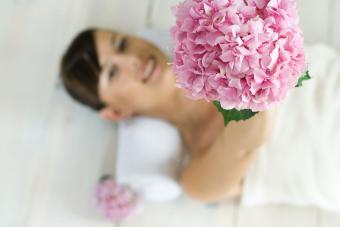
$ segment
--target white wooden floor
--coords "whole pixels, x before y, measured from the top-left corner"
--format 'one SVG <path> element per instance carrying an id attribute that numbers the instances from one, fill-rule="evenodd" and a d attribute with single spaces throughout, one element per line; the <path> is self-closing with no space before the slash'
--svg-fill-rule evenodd
<path id="1" fill-rule="evenodd" d="M 94 0 L 1 0 L 0 5 L 0 162 L 0 227 L 92 227 L 96 226 L 147 227 L 172 227 L 176 226 L 201 227 L 296 227 L 340 227 L 340 214 L 330 213 L 312 207 L 300 208 L 281 205 L 249 208 L 242 207 L 235 201 L 214 207 L 203 205 L 184 197 L 173 202 L 164 204 L 148 203 L 143 214 L 130 221 L 117 224 L 110 223 L 97 214 L 91 203 L 92 193 L 97 180 L 103 172 L 114 171 L 115 126 L 102 121 L 93 113 L 71 101 L 60 86 L 57 78 L 58 72 L 58 61 L 65 46 L 79 29 L 95 24 L 131 31 L 148 23 L 137 19 L 150 9 L 149 0 L 123 0 L 136 6 L 127 10 L 127 15 L 123 12 L 111 15 L 110 8 L 118 7 L 121 1 L 107 0 L 100 1 L 102 5 L 98 6 Z M 121 22 L 132 16 L 137 17 L 126 26 Z"/>

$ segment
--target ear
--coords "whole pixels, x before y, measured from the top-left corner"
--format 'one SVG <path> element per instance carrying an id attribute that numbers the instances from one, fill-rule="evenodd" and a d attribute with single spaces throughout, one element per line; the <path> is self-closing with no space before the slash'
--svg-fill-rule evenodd
<path id="1" fill-rule="evenodd" d="M 130 111 L 119 111 L 113 110 L 108 107 L 103 108 L 105 109 L 100 110 L 100 115 L 102 119 L 109 121 L 118 121 L 126 119 L 132 116 L 132 112 Z"/>

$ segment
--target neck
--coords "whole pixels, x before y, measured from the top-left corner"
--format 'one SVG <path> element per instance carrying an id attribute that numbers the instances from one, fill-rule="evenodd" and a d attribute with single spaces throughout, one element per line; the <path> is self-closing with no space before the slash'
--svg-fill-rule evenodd
<path id="1" fill-rule="evenodd" d="M 174 76 L 170 69 L 166 74 L 165 86 L 160 86 L 162 96 L 158 97 L 157 104 L 153 105 L 141 114 L 147 116 L 159 118 L 167 121 L 173 124 L 178 129 L 181 134 L 183 141 L 192 156 L 193 155 L 200 154 L 200 151 L 206 151 L 214 139 L 223 128 L 223 120 L 212 104 L 204 100 L 191 100 L 186 96 L 186 92 L 182 89 L 176 88 Z"/>
<path id="2" fill-rule="evenodd" d="M 217 111 L 213 108 L 212 104 L 204 100 L 192 100 L 187 97 L 185 91 L 174 86 L 175 82 L 174 76 L 171 69 L 169 67 L 165 73 L 165 85 L 161 89 L 163 90 L 164 96 L 158 98 L 157 105 L 147 111 L 144 115 L 163 119 L 171 123 L 175 126 L 182 131 L 194 130 L 203 125 L 204 122 L 209 122 L 209 118 Z"/>

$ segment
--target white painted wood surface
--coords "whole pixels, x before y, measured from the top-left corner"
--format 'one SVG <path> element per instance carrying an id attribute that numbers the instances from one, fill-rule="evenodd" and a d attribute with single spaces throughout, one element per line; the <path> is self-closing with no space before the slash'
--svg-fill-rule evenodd
<path id="1" fill-rule="evenodd" d="M 340 225 L 340 214 L 338 213 L 333 212 L 321 211 L 320 214 L 320 227 L 339 227 Z"/>
<path id="2" fill-rule="evenodd" d="M 330 15 L 332 23 L 331 22 L 332 26 L 330 37 L 331 37 L 331 45 L 335 46 L 340 52 L 340 1 L 338 0 L 333 0 L 331 7 L 332 10 Z"/>
<path id="3" fill-rule="evenodd" d="M 151 25 L 162 28 L 169 28 L 175 23 L 175 19 L 173 15 L 172 16 L 171 8 L 180 2 L 182 1 L 178 0 L 168 0 L 164 1 L 160 0 L 154 0 L 154 5 L 152 13 L 152 18 Z"/>
<path id="4" fill-rule="evenodd" d="M 210 226 L 215 227 L 226 226 L 239 227 L 246 226 L 277 227 L 286 226 L 331 227 L 340 226 L 340 214 L 321 211 L 314 208 L 301 208 L 285 206 L 273 206 L 249 208 L 239 207 L 238 202 L 224 203 L 216 207 L 211 207 L 183 198 L 173 202 L 164 204 L 148 203 L 144 212 L 134 220 L 116 225 L 104 220 L 94 209 L 91 203 L 93 188 L 101 174 L 114 171 L 115 126 L 102 121 L 92 112 L 73 102 L 58 85 L 58 61 L 65 47 L 78 31 L 89 26 L 107 27 L 131 32 L 146 25 L 153 25 L 166 28 L 172 19 L 168 6 L 176 2 L 175 0 L 71 0 L 1 0 L 0 5 L 0 173 L 0 227 L 90 227 L 95 226 L 154 227 L 186 226 L 191 227 Z M 311 23 L 304 29 L 316 40 L 328 40 L 340 46 L 340 37 L 336 26 L 340 26 L 339 21 L 333 24 L 333 39 L 319 32 L 325 29 L 316 19 L 311 20 L 303 19 L 304 23 Z M 328 13 L 325 1 L 304 0 L 309 8 L 303 10 L 304 14 L 311 14 L 315 10 L 320 10 L 315 17 L 322 17 Z M 333 10 L 340 13 L 340 5 L 337 1 Z M 313 24 L 318 31 L 313 32 Z"/>
<path id="5" fill-rule="evenodd" d="M 274 227 L 279 226 L 300 227 L 304 226 L 313 227 L 319 227 L 318 214 L 318 210 L 315 208 L 300 208 L 288 206 L 280 205 L 272 206 L 261 206 L 254 208 L 245 208 L 241 206 L 239 208 L 236 227 L 259 227 L 270 226 Z"/>
<path id="6" fill-rule="evenodd" d="M 150 203 L 146 204 L 146 208 L 143 214 L 133 220 L 120 224 L 119 227 L 138 227 L 142 226 L 149 227 L 147 226 L 172 227 L 184 226 L 193 227 L 205 227 L 209 226 L 218 227 L 233 226 L 234 205 L 232 202 L 220 204 L 216 206 L 210 206 L 191 200 L 184 196 L 172 202 L 166 203 Z"/>
<path id="7" fill-rule="evenodd" d="M 307 0 L 298 0 L 298 7 L 300 18 L 300 25 L 304 33 L 304 37 L 307 42 L 330 42 L 330 30 L 331 26 L 330 21 L 329 12 L 332 1 L 328 0 L 329 1 Z"/>
<path id="8" fill-rule="evenodd" d="M 135 31 L 140 28 L 145 27 L 146 23 L 146 16 L 150 10 L 149 4 L 149 0 L 103 0 L 95 1 L 87 0 L 84 2 L 88 2 L 89 9 L 89 13 L 87 19 L 88 25 L 92 26 L 96 26 L 100 25 L 100 27 L 109 28 L 116 30 L 127 32 L 131 32 Z"/>

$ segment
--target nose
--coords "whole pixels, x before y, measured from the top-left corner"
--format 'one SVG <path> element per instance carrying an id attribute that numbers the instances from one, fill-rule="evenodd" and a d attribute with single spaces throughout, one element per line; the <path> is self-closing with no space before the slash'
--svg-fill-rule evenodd
<path id="1" fill-rule="evenodd" d="M 134 75 L 139 75 L 139 72 L 142 70 L 143 64 L 142 60 L 137 56 L 133 55 L 123 54 L 125 55 L 117 55 L 113 57 L 112 56 L 112 61 L 114 64 L 118 64 L 119 68 L 121 68 L 124 73 L 125 74 Z"/>
<path id="2" fill-rule="evenodd" d="M 120 64 L 132 66 L 133 68 L 137 68 L 141 66 L 142 63 L 140 58 L 137 57 L 139 56 L 131 55 L 124 54 L 126 55 L 120 55 L 112 56 L 110 60 L 111 60 L 111 62 Z"/>
<path id="3" fill-rule="evenodd" d="M 141 67 L 141 60 L 136 56 L 133 55 L 129 56 L 130 63 L 133 68 L 138 69 Z"/>
<path id="4" fill-rule="evenodd" d="M 141 59 L 134 55 L 129 55 L 125 54 L 124 56 L 119 56 L 119 60 L 120 64 L 125 66 L 131 70 L 136 72 L 137 71 L 141 69 L 142 63 Z"/>

